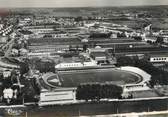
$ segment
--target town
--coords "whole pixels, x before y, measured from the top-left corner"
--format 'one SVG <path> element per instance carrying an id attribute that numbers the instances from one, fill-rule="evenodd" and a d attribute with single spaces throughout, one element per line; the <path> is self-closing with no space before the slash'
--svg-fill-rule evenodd
<path id="1" fill-rule="evenodd" d="M 167 7 L 161 9 L 155 6 L 156 7 L 144 7 L 143 9 L 131 7 L 130 9 L 124 8 L 87 8 L 47 9 L 24 9 L 20 11 L 20 9 L 5 9 L 0 11 L 0 69 L 0 106 L 22 105 L 27 106 L 34 105 L 40 107 L 59 105 L 64 105 L 104 102 L 131 100 L 140 100 L 167 99 L 168 93 L 168 27 L 163 23 L 167 22 L 166 18 L 161 18 L 159 12 L 165 11 L 164 12 L 162 17 L 167 17 Z M 153 9 L 158 9 L 154 11 Z"/>

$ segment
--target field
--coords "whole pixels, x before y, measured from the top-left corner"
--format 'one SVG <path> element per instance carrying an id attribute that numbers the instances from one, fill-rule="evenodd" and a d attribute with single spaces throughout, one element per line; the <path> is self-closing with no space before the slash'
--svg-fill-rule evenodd
<path id="1" fill-rule="evenodd" d="M 58 75 L 62 85 L 62 87 L 76 87 L 80 84 L 85 83 L 102 82 L 100 83 L 110 82 L 114 83 L 121 84 L 136 83 L 142 80 L 141 77 L 136 74 L 119 70 L 111 69 L 103 69 L 99 70 L 90 70 L 74 71 L 69 71 L 63 72 L 63 71 L 58 73 Z"/>

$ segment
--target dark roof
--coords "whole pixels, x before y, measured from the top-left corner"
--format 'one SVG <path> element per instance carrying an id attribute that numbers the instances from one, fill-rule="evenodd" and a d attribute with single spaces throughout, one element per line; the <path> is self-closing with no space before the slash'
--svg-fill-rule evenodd
<path id="1" fill-rule="evenodd" d="M 104 52 L 91 52 L 90 55 L 94 57 L 102 57 L 106 56 L 106 53 Z"/>
<path id="2" fill-rule="evenodd" d="M 27 30 L 20 30 L 19 32 L 26 35 L 32 34 L 32 32 Z"/>

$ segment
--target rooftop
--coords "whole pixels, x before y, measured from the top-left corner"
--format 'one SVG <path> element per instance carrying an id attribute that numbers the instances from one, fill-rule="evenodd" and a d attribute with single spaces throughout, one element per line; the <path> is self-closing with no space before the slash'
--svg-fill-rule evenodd
<path id="1" fill-rule="evenodd" d="M 47 44 L 52 43 L 50 44 L 55 43 L 73 43 L 71 44 L 76 43 L 80 43 L 81 41 L 76 37 L 65 37 L 53 38 L 48 37 L 44 38 L 32 38 L 27 41 L 31 44 L 34 43 L 49 43 Z"/>
<path id="2" fill-rule="evenodd" d="M 19 32 L 26 35 L 32 34 L 32 32 L 27 30 L 20 30 Z"/>
<path id="3" fill-rule="evenodd" d="M 65 56 L 61 58 L 61 63 L 70 63 L 79 62 L 83 62 L 90 61 L 90 58 L 87 58 L 81 55 L 77 55 L 73 56 L 69 55 L 71 56 L 66 56 L 65 58 Z"/>
<path id="4" fill-rule="evenodd" d="M 94 57 L 106 57 L 108 55 L 104 52 L 91 52 L 90 55 Z"/>
<path id="5" fill-rule="evenodd" d="M 156 54 L 151 54 L 150 57 L 168 57 L 168 53 L 158 53 Z"/>

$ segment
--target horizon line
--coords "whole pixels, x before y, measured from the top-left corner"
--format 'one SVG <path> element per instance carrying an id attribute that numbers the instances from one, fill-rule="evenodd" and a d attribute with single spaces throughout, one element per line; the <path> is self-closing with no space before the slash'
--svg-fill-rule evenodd
<path id="1" fill-rule="evenodd" d="M 58 7 L 60 6 L 55 7 L 51 6 L 53 7 L 48 6 L 44 7 L 46 6 L 35 7 L 37 6 L 29 7 L 22 7 L 18 6 L 14 7 L 0 7 L 0 9 L 11 9 L 22 8 L 20 9 L 24 8 L 28 8 L 26 9 L 31 8 L 107 8 L 112 7 L 110 8 L 115 7 L 119 7 L 117 8 L 126 7 L 149 7 L 153 6 L 151 7 L 164 6 L 168 6 L 168 5 L 164 5 L 160 4 L 162 5 L 122 5 L 108 6 L 70 6 L 66 7 L 68 6 L 62 7 L 64 6 Z"/>

